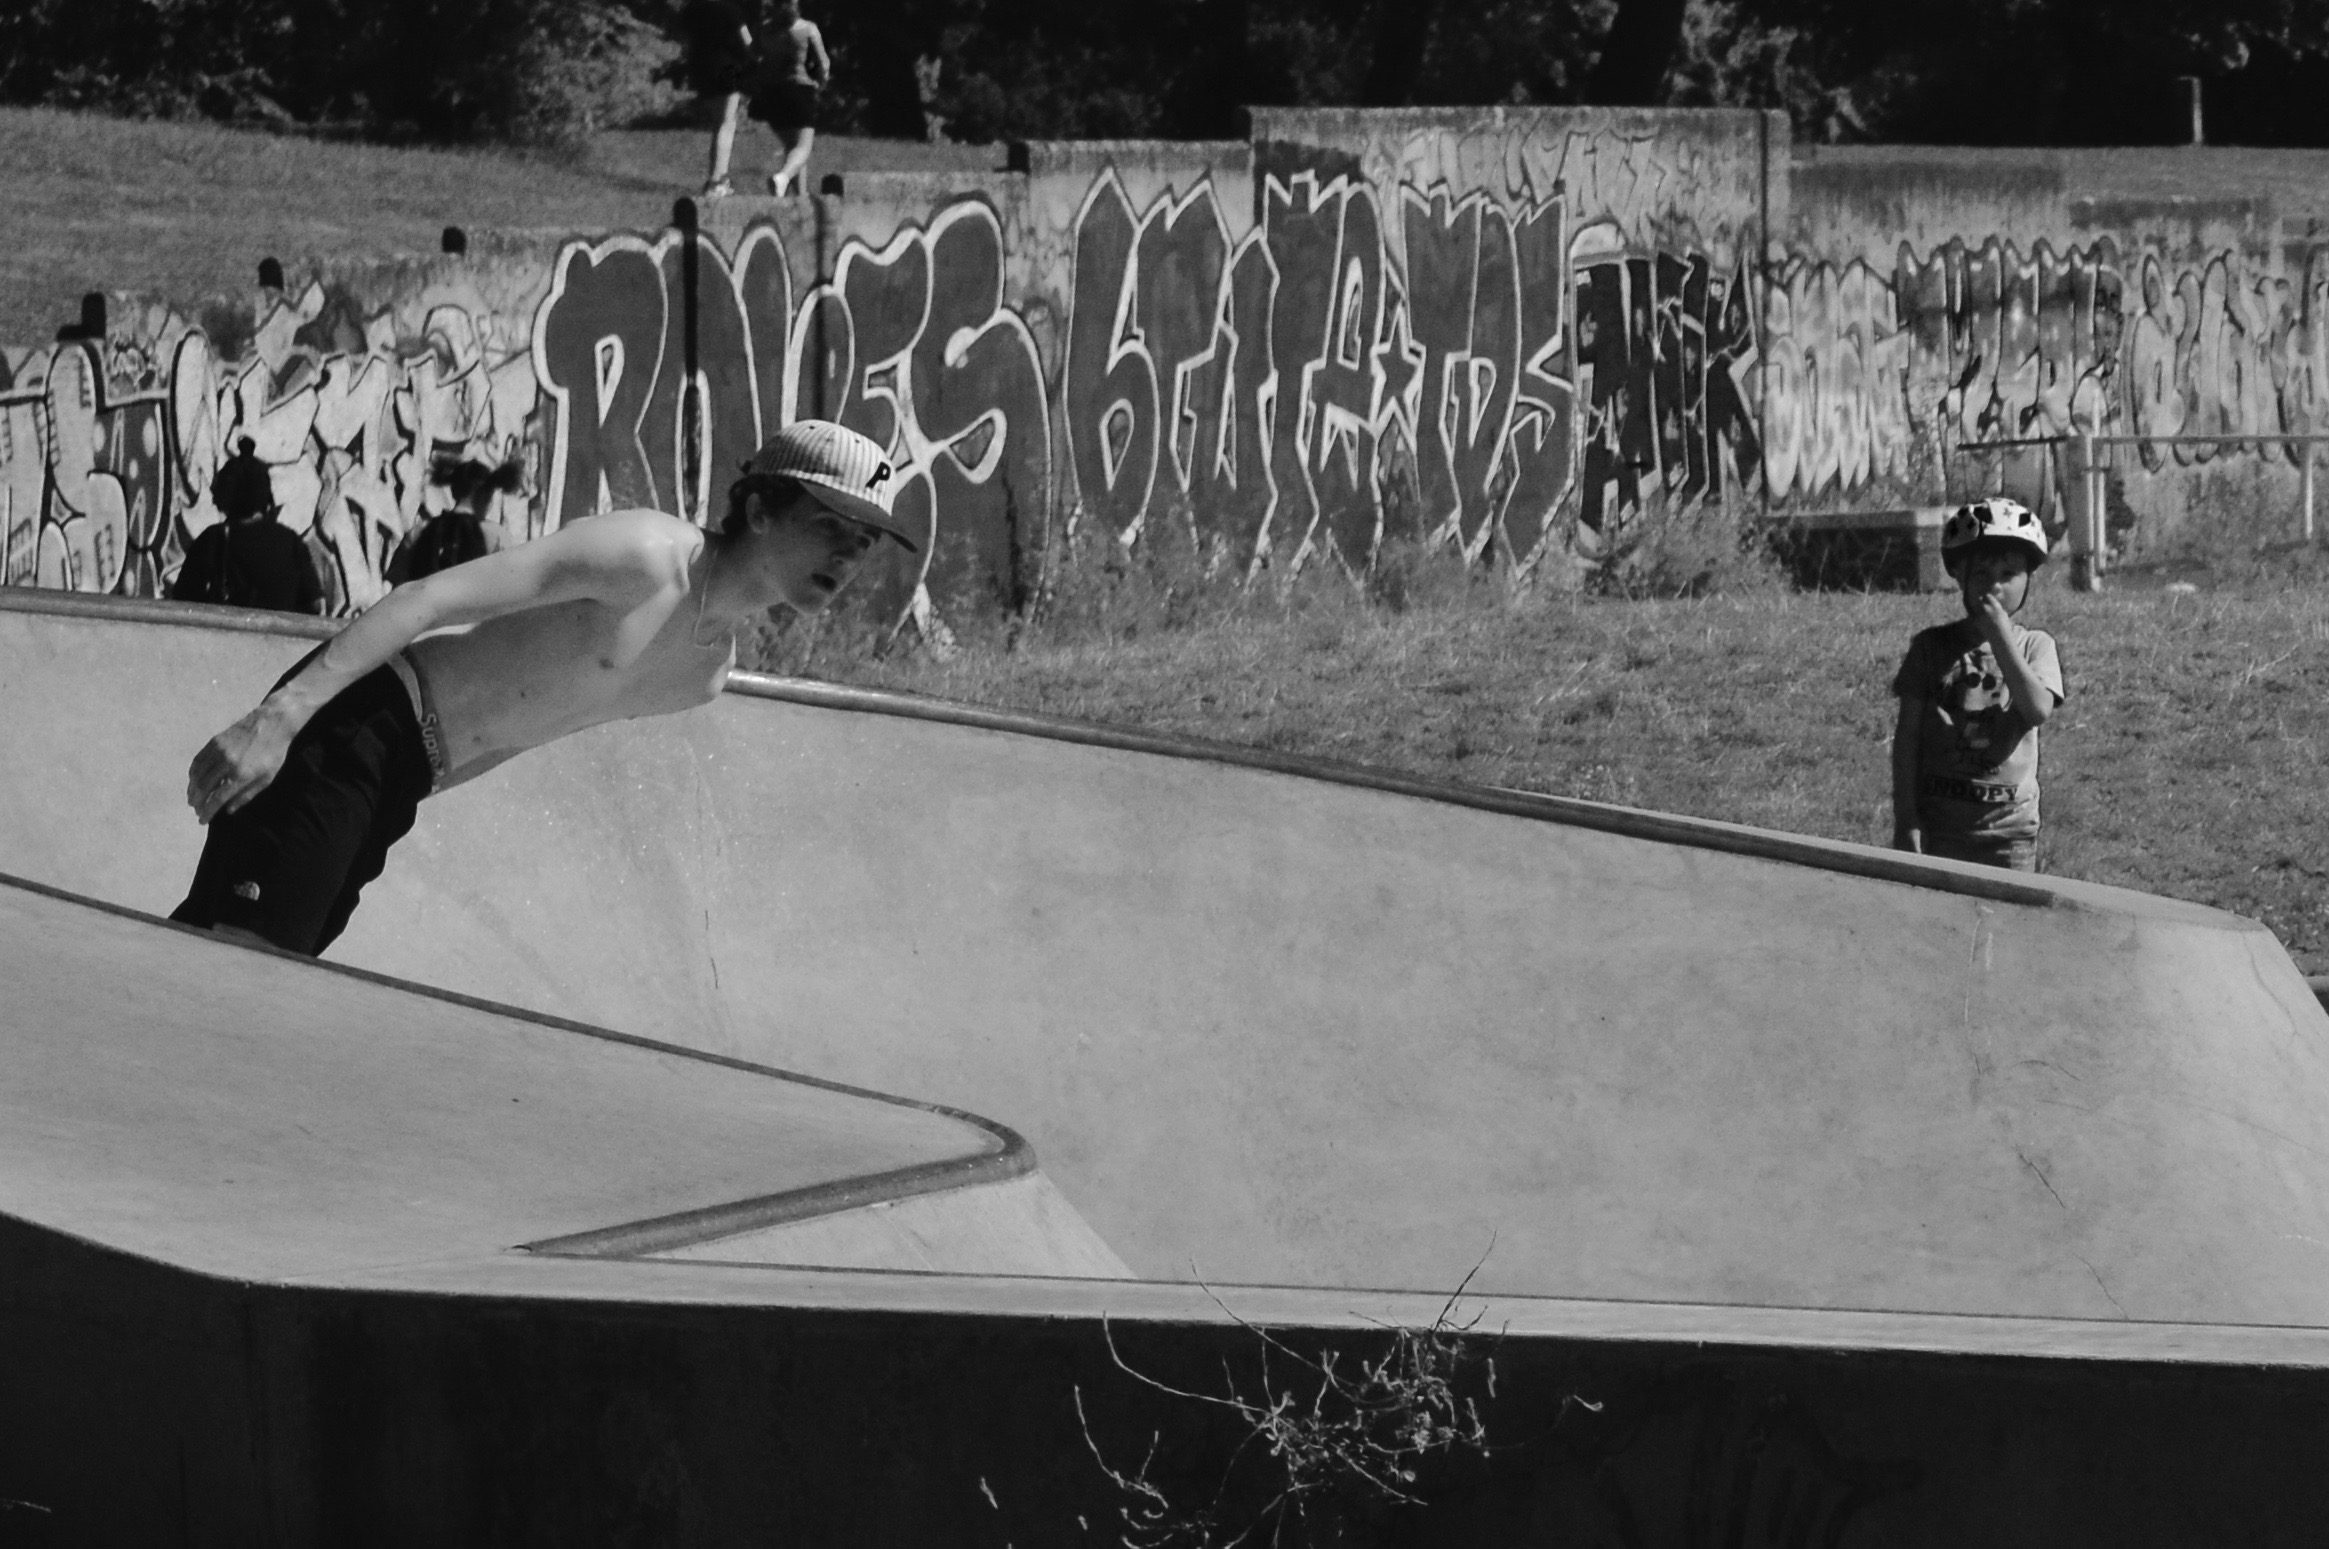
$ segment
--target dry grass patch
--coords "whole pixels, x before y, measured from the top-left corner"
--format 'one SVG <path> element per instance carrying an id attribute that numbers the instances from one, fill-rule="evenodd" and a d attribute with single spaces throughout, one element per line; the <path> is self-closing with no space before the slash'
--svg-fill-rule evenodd
<path id="1" fill-rule="evenodd" d="M 1799 593 L 1774 585 L 1684 600 L 1625 600 L 1574 592 L 1514 592 L 1458 571 L 1424 578 L 1396 611 L 1333 573 L 1309 576 L 1287 593 L 1205 586 L 1175 605 L 1120 577 L 1113 615 L 1087 605 L 1005 636 L 970 641 L 949 661 L 907 648 L 875 659 L 864 634 L 837 623 L 772 641 L 768 666 L 859 684 L 1362 762 L 1472 784 L 1534 790 L 1867 843 L 1889 838 L 1890 677 L 1912 632 L 1957 611 L 1953 597 Z M 2255 574 L 2209 576 L 2198 594 L 2167 593 L 2157 577 L 2123 577 L 2103 596 L 2072 595 L 2049 575 L 2024 618 L 2060 639 L 2072 697 L 2046 733 L 2044 866 L 2050 871 L 2209 903 L 2264 920 L 2310 972 L 2329 972 L 2329 804 L 2317 769 L 2329 725 L 2329 581 Z"/>

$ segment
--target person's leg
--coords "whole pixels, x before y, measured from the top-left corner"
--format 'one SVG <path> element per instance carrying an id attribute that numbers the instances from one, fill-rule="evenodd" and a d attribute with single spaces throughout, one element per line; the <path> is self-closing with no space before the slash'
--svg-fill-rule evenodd
<path id="1" fill-rule="evenodd" d="M 391 760 L 372 817 L 344 870 L 337 894 L 326 909 L 313 948 L 318 956 L 342 934 L 353 914 L 364 887 L 381 875 L 390 848 L 407 835 L 415 823 L 418 802 L 432 789 L 425 754 L 412 758 L 409 747 L 404 758 Z M 408 741 L 417 742 L 417 728 Z"/>
<path id="2" fill-rule="evenodd" d="M 779 131 L 779 136 L 786 146 L 786 156 L 778 171 L 771 178 L 771 191 L 779 197 L 783 196 L 796 177 L 805 177 L 805 169 L 812 150 L 815 134 L 814 128 L 803 126 Z"/>
<path id="3" fill-rule="evenodd" d="M 1949 835 L 1927 831 L 1924 842 L 1924 853 L 1938 858 L 2027 872 L 2036 871 L 2036 841 L 2031 838 L 2004 838 Z"/>
<path id="4" fill-rule="evenodd" d="M 742 92 L 730 92 L 725 95 L 721 116 L 713 136 L 709 173 L 703 192 L 705 198 L 725 197 L 733 192 L 730 169 L 734 143 L 745 98 Z"/>
<path id="5" fill-rule="evenodd" d="M 212 933 L 223 939 L 247 945 L 269 947 L 275 945 L 256 931 L 222 923 L 210 926 Z"/>
<path id="6" fill-rule="evenodd" d="M 319 743 L 296 748 L 268 788 L 239 811 L 212 819 L 189 892 L 169 918 L 237 939 L 257 939 L 289 951 L 314 956 L 317 936 L 342 883 L 358 839 L 369 818 L 369 803 L 328 762 Z"/>

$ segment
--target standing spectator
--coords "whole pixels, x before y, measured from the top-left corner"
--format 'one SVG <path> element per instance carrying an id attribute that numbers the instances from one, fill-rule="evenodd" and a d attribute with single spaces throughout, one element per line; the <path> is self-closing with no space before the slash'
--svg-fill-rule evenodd
<path id="1" fill-rule="evenodd" d="M 696 91 L 722 99 L 721 114 L 714 130 L 709 171 L 701 196 L 707 200 L 729 197 L 734 193 L 730 170 L 734 141 L 747 98 L 757 78 L 765 25 L 758 0 L 696 0 L 688 9 L 688 72 Z"/>
<path id="2" fill-rule="evenodd" d="M 242 437 L 235 455 L 215 473 L 211 498 L 225 519 L 196 536 L 167 593 L 174 600 L 313 614 L 324 612 L 326 599 L 306 542 L 274 519 L 277 511 L 268 467 L 256 457 L 254 440 Z"/>
<path id="3" fill-rule="evenodd" d="M 2015 618 L 2028 600 L 2032 573 L 2047 560 L 2048 544 L 2035 515 L 2013 500 L 1992 498 L 1955 509 L 1942 528 L 1943 563 L 1959 584 L 1965 617 L 1915 634 L 1893 684 L 1899 707 L 1893 749 L 1895 848 L 1966 862 L 2034 872 L 2040 823 L 2039 732 L 2066 698 L 2057 644 L 2047 632 L 2024 628 Z"/>
<path id="4" fill-rule="evenodd" d="M 495 496 L 516 491 L 521 485 L 521 471 L 515 461 L 491 468 L 478 460 L 440 458 L 432 468 L 431 482 L 447 490 L 454 503 L 451 508 L 413 527 L 400 542 L 387 567 L 384 577 L 392 587 L 501 550 L 510 544 L 503 524 L 486 516 Z"/>
<path id="5" fill-rule="evenodd" d="M 814 141 L 818 106 L 832 71 L 819 28 L 801 17 L 797 0 L 775 0 L 760 48 L 760 72 L 751 103 L 751 114 L 769 125 L 786 149 L 785 160 L 769 180 L 771 195 L 782 198 L 796 178 L 804 174 Z"/>

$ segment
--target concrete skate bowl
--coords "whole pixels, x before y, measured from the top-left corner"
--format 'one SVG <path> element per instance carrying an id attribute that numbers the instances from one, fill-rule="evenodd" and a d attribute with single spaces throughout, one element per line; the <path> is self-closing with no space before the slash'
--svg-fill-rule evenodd
<path id="1" fill-rule="evenodd" d="M 2155 897 L 1577 802 L 1432 785 L 1384 774 L 807 684 L 746 680 L 690 716 L 595 729 L 431 801 L 332 958 L 351 965 L 663 1042 L 972 1112 L 1023 1134 L 1072 1208 L 1143 1280 L 1446 1292 L 1461 1282 L 1503 1296 L 2232 1325 L 2329 1325 L 2329 1021 L 2273 936 L 2247 920 Z M 181 789 L 191 751 L 251 704 L 315 631 L 207 610 L 16 595 L 0 606 L 1 871 L 154 914 L 175 904 L 200 844 Z"/>

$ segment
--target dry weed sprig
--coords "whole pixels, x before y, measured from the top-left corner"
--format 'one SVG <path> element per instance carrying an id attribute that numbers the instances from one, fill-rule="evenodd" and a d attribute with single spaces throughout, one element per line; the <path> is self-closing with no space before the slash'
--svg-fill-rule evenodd
<path id="1" fill-rule="evenodd" d="M 1245 1428 L 1207 1502 L 1197 1507 L 1174 1500 L 1152 1476 L 1162 1432 L 1154 1433 L 1140 1465 L 1128 1474 L 1110 1463 L 1092 1433 L 1079 1384 L 1073 1396 L 1086 1442 L 1100 1468 L 1128 1499 L 1119 1508 L 1124 1549 L 1235 1549 L 1267 1526 L 1271 1545 L 1280 1544 L 1288 1519 L 1307 1521 L 1313 1505 L 1346 1493 L 1362 1501 L 1416 1504 L 1417 1464 L 1436 1453 L 1488 1452 L 1486 1429 L 1474 1401 L 1458 1392 L 1455 1378 L 1475 1357 L 1465 1346 L 1479 1319 L 1457 1320 L 1457 1308 L 1480 1266 L 1475 1264 L 1427 1328 L 1377 1323 L 1392 1337 L 1380 1356 L 1352 1361 L 1331 1348 L 1309 1357 L 1234 1311 L 1200 1280 L 1209 1298 L 1259 1345 L 1259 1387 L 1249 1392 L 1223 1358 L 1223 1394 L 1200 1393 L 1164 1382 L 1131 1365 L 1117 1348 L 1111 1323 L 1103 1317 L 1102 1330 L 1112 1362 L 1123 1372 L 1154 1392 L 1232 1412 Z M 1238 1522 L 1228 1521 L 1232 1479 L 1239 1462 L 1251 1453 L 1266 1458 L 1276 1471 L 1268 1499 Z M 1308 1374 L 1295 1385 L 1272 1375 L 1272 1355 Z M 1494 1392 L 1493 1362 L 1487 1362 L 1488 1392 Z"/>

